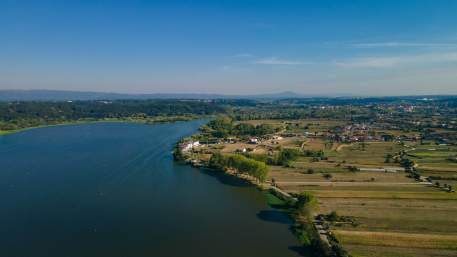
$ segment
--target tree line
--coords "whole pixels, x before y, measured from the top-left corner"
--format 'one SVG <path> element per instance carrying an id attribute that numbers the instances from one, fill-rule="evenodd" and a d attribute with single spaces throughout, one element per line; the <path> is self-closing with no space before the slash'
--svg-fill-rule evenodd
<path id="1" fill-rule="evenodd" d="M 267 134 L 271 134 L 277 132 L 280 128 L 275 127 L 269 124 L 263 124 L 255 126 L 255 125 L 247 123 L 240 123 L 236 124 L 232 118 L 226 115 L 222 115 L 209 122 L 205 129 L 213 136 L 219 138 L 223 138 L 231 136 L 262 136 Z"/>
<path id="2" fill-rule="evenodd" d="M 296 160 L 300 157 L 311 157 L 319 159 L 324 158 L 325 156 L 324 152 L 320 150 L 319 151 L 305 150 L 298 149 L 292 148 L 283 148 L 277 152 L 270 155 L 264 154 L 244 153 L 245 156 L 252 159 L 263 162 L 269 165 L 290 166 L 291 162 Z"/>
<path id="3" fill-rule="evenodd" d="M 248 158 L 242 155 L 236 154 L 224 154 L 216 153 L 212 155 L 212 156 L 209 162 L 209 167 L 215 169 L 224 171 L 228 169 L 233 169 L 238 172 L 247 174 L 257 179 L 258 181 L 263 182 L 265 181 L 268 175 L 268 171 L 269 171 L 268 167 L 265 163 Z"/>
<path id="4" fill-rule="evenodd" d="M 208 115 L 225 112 L 227 108 L 222 104 L 209 101 L 187 100 L 118 100 L 114 101 L 96 101 L 40 102 L 0 102 L 0 130 L 11 130 L 37 126 L 42 125 L 55 124 L 70 121 L 75 121 L 83 119 L 104 119 L 109 118 L 116 119 L 129 118 L 134 117 L 140 119 L 159 116 L 201 115 Z"/>

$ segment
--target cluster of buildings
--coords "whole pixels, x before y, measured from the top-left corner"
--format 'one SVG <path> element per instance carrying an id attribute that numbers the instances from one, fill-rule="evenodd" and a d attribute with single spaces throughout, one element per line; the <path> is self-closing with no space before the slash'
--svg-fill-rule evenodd
<path id="1" fill-rule="evenodd" d="M 188 151 L 192 150 L 195 147 L 197 147 L 201 145 L 199 141 L 190 141 L 188 142 L 182 143 L 180 146 L 181 151 L 185 152 Z"/>
<path id="2" fill-rule="evenodd" d="M 382 141 L 383 138 L 370 135 L 368 132 L 370 128 L 369 124 L 350 124 L 352 125 L 347 125 L 343 127 L 337 127 L 334 132 L 326 131 L 323 136 L 331 140 L 338 142 L 343 142 L 347 143 L 367 141 Z"/>

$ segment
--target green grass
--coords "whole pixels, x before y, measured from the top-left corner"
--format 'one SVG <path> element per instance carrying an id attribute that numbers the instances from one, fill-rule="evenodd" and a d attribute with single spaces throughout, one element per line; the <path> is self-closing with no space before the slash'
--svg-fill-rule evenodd
<path id="1" fill-rule="evenodd" d="M 366 143 L 363 149 L 362 144 L 358 143 L 344 148 L 336 154 L 336 160 L 343 161 L 341 160 L 346 160 L 347 162 L 365 164 L 372 164 L 374 163 L 382 165 L 386 165 L 384 163 L 386 154 L 389 153 L 393 154 L 405 148 L 393 142 L 377 142 L 375 143 Z"/>
<path id="2" fill-rule="evenodd" d="M 275 195 L 268 191 L 264 191 L 264 195 L 266 199 L 268 205 L 273 207 L 280 206 L 286 206 L 287 204 L 287 202 L 275 196 Z"/>
<path id="3" fill-rule="evenodd" d="M 15 130 L 0 130 L 0 136 L 3 135 L 11 134 L 19 132 L 24 130 L 25 129 L 20 130 L 22 129 L 19 129 Z"/>
<path id="4" fill-rule="evenodd" d="M 420 151 L 422 152 L 412 152 L 410 153 L 414 155 L 423 158 L 446 158 L 450 155 L 455 155 L 455 152 L 451 151 L 432 151 L 426 152 Z"/>

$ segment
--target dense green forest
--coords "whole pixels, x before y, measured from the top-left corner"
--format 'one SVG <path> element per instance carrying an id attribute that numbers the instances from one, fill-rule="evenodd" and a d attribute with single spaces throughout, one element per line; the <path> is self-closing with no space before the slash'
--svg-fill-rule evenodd
<path id="1" fill-rule="evenodd" d="M 124 119 L 128 118 L 135 119 L 146 119 L 160 116 L 171 117 L 176 116 L 209 115 L 224 112 L 225 110 L 224 104 L 210 101 L 186 100 L 119 100 L 117 101 L 95 101 L 41 102 L 0 102 L 0 130 L 13 130 L 43 125 L 57 124 L 67 122 L 83 120 Z"/>

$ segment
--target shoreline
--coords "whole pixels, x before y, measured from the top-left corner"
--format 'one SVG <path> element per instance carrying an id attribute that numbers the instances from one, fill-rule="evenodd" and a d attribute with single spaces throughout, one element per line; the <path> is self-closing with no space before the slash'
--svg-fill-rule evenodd
<path id="1" fill-rule="evenodd" d="M 302 246 L 302 251 L 301 255 L 305 256 L 316 257 L 334 256 L 331 244 L 320 236 L 315 226 L 315 222 L 309 222 L 314 219 L 311 215 L 306 217 L 298 214 L 299 209 L 296 205 L 298 202 L 298 198 L 290 194 L 273 185 L 271 181 L 262 182 L 251 176 L 231 169 L 219 170 L 210 168 L 206 162 L 200 160 L 196 161 L 183 155 L 178 142 L 174 148 L 174 161 L 200 169 L 204 169 L 210 172 L 217 172 L 243 180 L 253 186 L 261 192 L 269 194 L 282 201 L 282 205 L 286 209 L 281 211 L 288 216 L 292 220 L 293 224 L 289 228 Z M 302 241 L 303 236 L 307 237 L 309 241 L 309 244 Z M 179 152 L 179 159 L 175 154 Z M 307 223 L 303 221 L 308 220 Z"/>
<path id="2" fill-rule="evenodd" d="M 65 122 L 61 122 L 54 124 L 47 124 L 30 127 L 23 128 L 12 130 L 0 130 L 0 137 L 2 136 L 14 134 L 34 129 L 39 129 L 51 127 L 73 125 L 78 125 L 98 123 L 110 123 L 110 122 L 114 123 L 118 122 L 119 123 L 127 123 L 150 124 L 169 123 L 190 121 L 200 119 L 206 117 L 195 116 L 191 116 L 187 117 L 183 116 L 172 116 L 168 117 L 164 116 L 156 116 L 149 119 L 143 119 L 121 118 L 123 119 L 117 118 L 111 118 L 97 119 L 91 120 L 92 119 L 83 120 L 78 120 Z M 158 119 L 158 117 L 166 119 Z M 153 119 L 156 118 L 156 120 Z"/>

